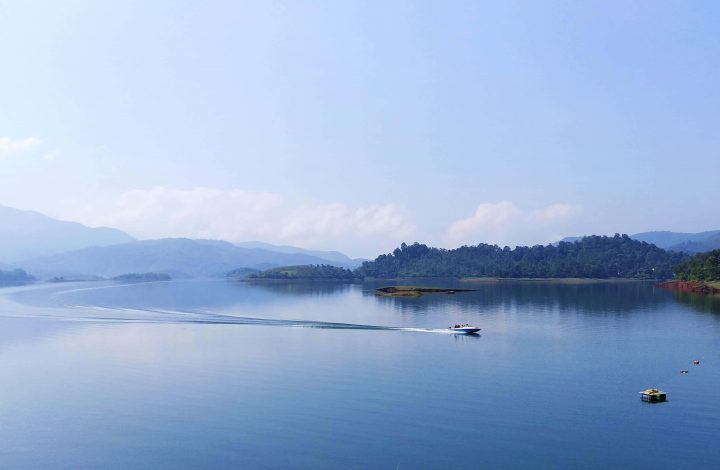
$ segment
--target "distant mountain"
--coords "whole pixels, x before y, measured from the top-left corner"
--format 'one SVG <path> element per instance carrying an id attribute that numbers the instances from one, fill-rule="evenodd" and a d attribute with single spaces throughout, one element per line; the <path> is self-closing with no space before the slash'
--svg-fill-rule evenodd
<path id="1" fill-rule="evenodd" d="M 700 253 L 720 249 L 720 230 L 695 233 L 688 233 L 665 231 L 658 231 L 646 232 L 630 235 L 632 239 L 653 244 L 660 248 L 672 251 L 680 251 L 688 253 Z M 574 242 L 582 239 L 583 237 L 572 236 L 563 238 L 561 242 Z"/>
<path id="2" fill-rule="evenodd" d="M 57 220 L 36 212 L 20 210 L 0 205 L 0 261 L 5 263 L 15 265 L 18 260 L 55 254 L 71 250 L 75 250 L 93 246 L 104 246 L 135 241 L 133 237 L 119 230 L 108 228 L 91 228 L 78 223 Z"/>
<path id="3" fill-rule="evenodd" d="M 681 251 L 674 248 L 685 245 L 701 247 L 705 242 L 712 244 L 714 239 L 716 243 L 720 243 L 720 230 L 715 231 L 708 231 L 697 233 L 688 233 L 665 231 L 657 231 L 640 233 L 631 235 L 631 238 L 652 243 L 661 248 L 666 249 L 671 249 L 675 251 Z M 716 248 L 720 248 L 720 244 L 714 248 L 703 251 L 710 251 Z"/>
<path id="4" fill-rule="evenodd" d="M 339 265 L 333 261 L 299 253 L 280 253 L 258 248 L 242 248 L 228 242 L 213 240 L 195 240 L 180 238 L 165 239 L 139 241 L 108 246 L 87 248 L 64 253 L 21 261 L 17 264 L 39 277 L 44 278 L 59 276 L 97 275 L 105 277 L 111 277 L 133 272 L 145 272 L 166 273 L 175 278 L 189 277 L 222 276 L 235 269 L 245 267 L 261 270 L 279 266 L 317 264 Z"/>
<path id="5" fill-rule="evenodd" d="M 694 254 L 701 253 L 705 253 L 720 249 L 720 233 L 715 234 L 701 240 L 695 241 L 688 241 L 670 246 L 668 249 L 674 251 L 681 251 Z"/>
<path id="6" fill-rule="evenodd" d="M 263 242 L 255 241 L 244 242 L 236 243 L 237 246 L 244 248 L 258 248 L 279 253 L 294 254 L 304 254 L 320 258 L 334 262 L 334 264 L 343 266 L 349 268 L 354 268 L 362 264 L 362 262 L 367 260 L 359 258 L 353 259 L 342 253 L 337 251 L 326 251 L 310 250 L 293 246 L 281 245 L 275 245 Z"/>

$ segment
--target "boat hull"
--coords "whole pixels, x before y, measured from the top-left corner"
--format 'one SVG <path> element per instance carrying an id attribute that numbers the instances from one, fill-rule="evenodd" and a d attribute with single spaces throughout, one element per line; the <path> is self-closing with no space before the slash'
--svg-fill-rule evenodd
<path id="1" fill-rule="evenodd" d="M 473 327 L 463 327 L 459 328 L 450 328 L 450 330 L 456 333 L 465 334 L 471 334 L 476 333 L 481 330 L 481 328 Z"/>

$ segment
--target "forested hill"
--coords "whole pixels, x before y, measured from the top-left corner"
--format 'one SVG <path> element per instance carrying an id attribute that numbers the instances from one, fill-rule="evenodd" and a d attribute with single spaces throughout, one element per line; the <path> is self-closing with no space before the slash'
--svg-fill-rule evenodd
<path id="1" fill-rule="evenodd" d="M 688 281 L 720 281 L 720 250 L 716 250 L 711 252 L 696 255 L 683 265 L 676 270 L 676 278 Z"/>
<path id="2" fill-rule="evenodd" d="M 354 281 L 356 277 L 353 271 L 346 269 L 329 265 L 302 265 L 298 266 L 290 266 L 275 268 L 252 274 L 246 277 L 251 280 L 271 279 L 274 280 L 315 280 L 338 281 Z"/>
<path id="3" fill-rule="evenodd" d="M 415 277 L 472 277 L 559 278 L 567 277 L 657 279 L 671 278 L 676 267 L 688 259 L 683 253 L 669 252 L 647 243 L 634 240 L 627 235 L 616 235 L 612 237 L 602 236 L 589 236 L 574 242 L 561 242 L 556 245 L 511 248 L 484 244 L 473 246 L 465 246 L 455 249 L 439 249 L 416 243 L 412 245 L 403 244 L 391 254 L 381 255 L 373 261 L 365 262 L 358 270 L 358 274 L 365 277 L 388 278 Z"/>

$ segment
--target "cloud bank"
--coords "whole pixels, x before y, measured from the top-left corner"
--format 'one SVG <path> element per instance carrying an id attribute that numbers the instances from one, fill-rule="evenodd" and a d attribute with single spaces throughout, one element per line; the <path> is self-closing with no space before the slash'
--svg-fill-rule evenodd
<path id="1" fill-rule="evenodd" d="M 237 189 L 225 190 L 210 188 L 179 189 L 155 187 L 150 189 L 135 189 L 122 194 L 112 207 L 89 208 L 83 219 L 84 223 L 117 227 L 142 238 L 178 237 L 222 239 L 235 242 L 253 240 L 260 240 L 272 243 L 291 244 L 311 248 L 351 247 L 359 253 L 377 253 L 378 249 L 390 250 L 402 241 L 412 238 L 416 231 L 402 206 L 393 203 L 354 207 L 339 203 L 309 205 L 297 204 L 278 194 Z"/>
<path id="2" fill-rule="evenodd" d="M 416 241 L 453 248 L 464 244 L 495 243 L 502 245 L 552 243 L 568 234 L 562 229 L 581 209 L 578 205 L 558 203 L 531 210 L 521 208 L 509 201 L 480 204 L 471 216 L 451 222 L 442 233 L 420 235 L 417 224 L 412 220 L 404 206 L 394 203 L 354 206 L 336 202 L 330 203 L 302 204 L 276 193 L 234 189 L 200 188 L 184 189 L 156 187 L 148 189 L 136 189 L 125 192 L 109 206 L 89 208 L 81 221 L 90 225 L 100 225 L 121 228 L 140 238 L 178 237 L 220 239 L 236 242 L 254 240 L 320 249 L 339 249 L 357 256 L 371 256 L 390 251 L 402 243 Z"/>
<path id="3" fill-rule="evenodd" d="M 539 209 L 531 210 L 525 210 L 508 201 L 480 204 L 473 215 L 453 222 L 448 228 L 444 236 L 444 243 L 448 246 L 456 246 L 464 244 L 473 245 L 480 243 L 495 243 L 501 245 L 510 245 L 525 244 L 530 245 L 547 243 L 556 241 L 566 236 L 559 232 L 565 222 L 581 211 L 581 206 L 563 203 L 555 203 Z"/>

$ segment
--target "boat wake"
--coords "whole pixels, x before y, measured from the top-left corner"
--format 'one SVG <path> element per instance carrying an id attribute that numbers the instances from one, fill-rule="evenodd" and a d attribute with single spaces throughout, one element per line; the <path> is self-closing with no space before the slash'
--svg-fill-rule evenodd
<path id="1" fill-rule="evenodd" d="M 73 305 L 68 307 L 81 315 L 73 318 L 100 321 L 133 322 L 168 323 L 221 324 L 272 326 L 344 330 L 369 330 L 451 334 L 456 333 L 448 329 L 441 329 L 374 325 L 308 320 L 286 319 L 275 319 L 232 315 L 198 311 L 190 311 L 113 307 L 90 305 Z"/>
<path id="2" fill-rule="evenodd" d="M 458 332 L 445 328 L 427 328 L 358 324 L 312 320 L 263 318 L 217 312 L 162 309 L 156 308 L 133 308 L 114 306 L 105 306 L 93 304 L 60 304 L 40 306 L 18 302 L 9 295 L 0 296 L 0 315 L 7 316 L 40 317 L 68 321 L 144 323 L 169 323 L 247 325 L 344 330 L 402 331 L 419 333 L 458 334 Z M 51 293 L 56 298 L 64 294 L 81 290 L 92 290 L 123 287 L 122 286 L 101 286 L 85 287 Z"/>

